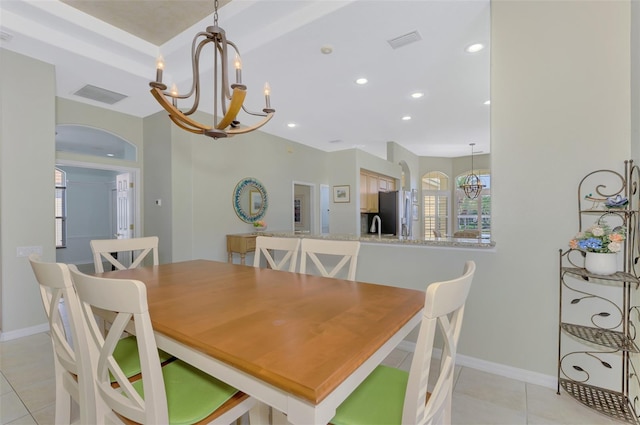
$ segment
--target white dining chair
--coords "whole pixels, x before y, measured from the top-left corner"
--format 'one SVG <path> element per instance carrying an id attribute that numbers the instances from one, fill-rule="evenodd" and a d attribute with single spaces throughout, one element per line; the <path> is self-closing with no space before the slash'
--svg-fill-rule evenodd
<path id="1" fill-rule="evenodd" d="M 307 273 L 307 259 L 310 259 L 322 276 L 327 277 L 336 277 L 348 264 L 348 270 L 346 275 L 346 279 L 351 280 L 355 280 L 358 255 L 360 247 L 360 241 L 346 241 L 304 238 L 301 243 L 301 254 L 300 273 Z"/>
<path id="2" fill-rule="evenodd" d="M 97 408 L 99 424 L 113 413 L 128 421 L 133 421 L 142 424 L 189 424 L 202 422 L 231 423 L 250 410 L 256 404 L 256 400 L 179 359 L 161 367 L 148 309 L 146 287 L 142 282 L 134 280 L 101 278 L 80 273 L 72 264 L 69 269 L 79 297 L 82 311 L 90 336 L 89 341 L 93 346 L 90 352 L 94 357 L 92 375 L 97 387 Z M 135 331 L 141 367 L 140 379 L 132 382 L 125 377 L 120 364 L 112 354 L 120 335 L 132 320 Z M 115 313 L 115 319 L 104 338 L 93 314 L 93 307 Z M 110 376 L 114 376 L 117 386 L 111 382 Z"/>
<path id="3" fill-rule="evenodd" d="M 283 270 L 288 265 L 288 271 L 295 272 L 297 265 L 297 261 L 300 244 L 300 238 L 287 238 L 259 236 L 256 239 L 256 243 L 253 267 L 260 267 L 261 261 L 261 257 L 264 257 L 268 266 L 272 269 L 277 270 Z"/>
<path id="4" fill-rule="evenodd" d="M 158 265 L 158 237 L 147 237 L 123 239 L 90 240 L 90 244 L 93 255 L 95 272 L 100 273 L 104 272 L 103 261 L 106 260 L 118 270 L 123 270 L 129 268 L 135 268 L 141 265 L 143 260 L 151 253 L 154 265 Z M 126 266 L 111 254 L 131 251 L 133 257 L 130 265 Z"/>
<path id="5" fill-rule="evenodd" d="M 95 423 L 95 389 L 92 382 L 91 373 L 90 357 L 87 344 L 77 342 L 86 340 L 87 336 L 80 312 L 80 305 L 70 277 L 69 270 L 66 264 L 42 262 L 37 254 L 30 254 L 29 261 L 39 285 L 42 301 L 49 324 L 54 356 L 55 390 L 55 408 L 54 419 L 56 424 L 70 424 L 72 400 L 79 404 L 80 423 Z"/>
<path id="6" fill-rule="evenodd" d="M 90 363 L 91 359 L 87 342 L 88 335 L 84 320 L 81 313 L 80 304 L 66 264 L 42 262 L 37 254 L 32 254 L 29 258 L 32 269 L 40 287 L 41 297 L 49 323 L 53 349 L 56 393 L 55 416 L 55 424 L 68 424 L 71 416 L 71 398 L 80 406 L 80 423 L 94 423 L 96 402 Z M 123 366 L 123 373 L 128 378 L 136 377 L 141 371 L 135 336 L 122 335 L 118 340 L 113 355 Z M 159 351 L 159 358 L 164 365 L 172 360 L 172 356 L 163 351 Z"/>
<path id="7" fill-rule="evenodd" d="M 476 267 L 474 261 L 467 261 L 462 276 L 452 280 L 430 284 L 426 291 L 424 312 L 413 358 L 409 372 L 382 365 L 378 366 L 338 408 L 335 416 L 330 422 L 335 425 L 410 424 L 422 424 L 438 425 L 451 423 L 451 414 L 454 371 L 458 341 L 461 329 L 465 304 L 475 272 Z M 439 330 L 442 337 L 443 345 L 439 371 L 434 371 L 431 367 L 434 340 Z M 437 377 L 432 391 L 428 392 L 428 384 L 430 376 Z"/>

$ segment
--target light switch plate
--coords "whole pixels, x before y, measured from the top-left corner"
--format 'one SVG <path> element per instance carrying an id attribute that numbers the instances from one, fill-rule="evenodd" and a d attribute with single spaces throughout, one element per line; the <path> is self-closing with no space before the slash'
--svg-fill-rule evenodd
<path id="1" fill-rule="evenodd" d="M 37 254 L 41 256 L 43 250 L 42 246 L 23 246 L 21 247 L 17 247 L 17 257 L 27 257 L 32 254 Z"/>

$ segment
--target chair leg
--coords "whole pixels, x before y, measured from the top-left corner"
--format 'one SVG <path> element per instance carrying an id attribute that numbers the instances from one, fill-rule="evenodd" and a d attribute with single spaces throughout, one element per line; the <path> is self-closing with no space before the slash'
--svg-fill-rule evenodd
<path id="1" fill-rule="evenodd" d="M 72 400 L 70 394 L 65 390 L 61 388 L 56 388 L 55 409 L 54 417 L 56 424 L 71 424 L 71 406 Z"/>

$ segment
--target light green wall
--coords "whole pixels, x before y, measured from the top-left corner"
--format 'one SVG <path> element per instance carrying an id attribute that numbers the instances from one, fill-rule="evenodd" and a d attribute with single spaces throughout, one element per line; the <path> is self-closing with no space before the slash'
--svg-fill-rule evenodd
<path id="1" fill-rule="evenodd" d="M 42 246 L 42 259 L 49 261 L 55 260 L 54 224 L 52 215 L 54 200 L 53 184 L 54 180 L 55 90 L 54 70 L 51 65 L 0 49 L 0 261 L 1 265 L 0 282 L 1 303 L 0 308 L 0 326 L 3 338 L 45 323 L 45 318 L 37 283 L 27 258 L 16 256 L 16 249 L 21 246 Z"/>
<path id="2" fill-rule="evenodd" d="M 264 218 L 270 230 L 293 231 L 293 181 L 302 181 L 316 185 L 316 209 L 319 204 L 319 184 L 327 184 L 326 153 L 306 146 L 258 131 L 241 136 L 215 140 L 204 136 L 187 133 L 172 126 L 167 130 L 168 121 L 164 112 L 145 118 L 145 141 L 148 147 L 145 159 L 146 210 L 145 219 L 145 233 L 171 236 L 166 242 L 160 237 L 161 262 L 198 258 L 202 258 L 226 261 L 226 234 L 252 232 L 252 225 L 241 221 L 234 212 L 232 201 L 233 191 L 238 182 L 245 177 L 253 177 L 260 181 L 267 190 L 269 207 Z M 154 200 L 162 198 L 162 207 L 154 206 Z M 201 115 L 198 120 L 205 122 L 209 119 Z"/>

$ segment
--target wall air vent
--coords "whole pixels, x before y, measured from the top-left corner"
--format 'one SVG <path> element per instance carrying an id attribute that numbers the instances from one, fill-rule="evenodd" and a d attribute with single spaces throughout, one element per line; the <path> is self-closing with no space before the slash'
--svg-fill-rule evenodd
<path id="1" fill-rule="evenodd" d="M 86 85 L 72 94 L 82 97 L 96 101 L 112 105 L 120 101 L 128 96 L 108 90 L 91 85 Z"/>
<path id="2" fill-rule="evenodd" d="M 418 41 L 423 39 L 417 30 L 394 38 L 387 41 L 392 48 L 396 49 Z"/>

